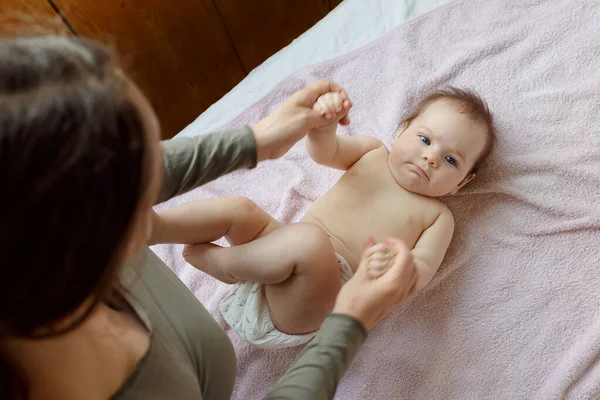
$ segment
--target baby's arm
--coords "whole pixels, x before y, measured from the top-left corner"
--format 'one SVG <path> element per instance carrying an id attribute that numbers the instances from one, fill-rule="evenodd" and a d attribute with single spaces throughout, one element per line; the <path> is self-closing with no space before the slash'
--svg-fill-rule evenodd
<path id="1" fill-rule="evenodd" d="M 426 229 L 421 235 L 414 248 L 411 252 L 414 258 L 415 265 L 418 271 L 418 279 L 416 287 L 417 292 L 427 285 L 434 276 L 442 262 L 451 240 L 454 228 L 454 220 L 450 211 L 444 207 L 443 210 L 431 226 Z"/>
<path id="2" fill-rule="evenodd" d="M 336 135 L 336 131 L 339 120 L 346 115 L 348 108 L 341 93 L 335 92 L 330 92 L 319 97 L 313 108 L 318 110 L 324 115 L 329 115 L 332 119 L 332 123 L 324 128 L 312 130 L 307 136 L 305 140 L 305 144 L 310 157 L 317 163 L 338 169 L 345 170 L 349 169 L 354 164 L 364 155 L 370 151 L 384 145 L 376 138 L 367 136 L 357 136 L 353 137 Z"/>

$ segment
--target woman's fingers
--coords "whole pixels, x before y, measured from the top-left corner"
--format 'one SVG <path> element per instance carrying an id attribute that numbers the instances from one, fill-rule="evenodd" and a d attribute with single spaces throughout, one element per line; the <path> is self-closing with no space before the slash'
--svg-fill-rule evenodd
<path id="1" fill-rule="evenodd" d="M 351 122 L 350 121 L 348 114 L 349 111 L 352 106 L 352 103 L 346 91 L 342 89 L 339 93 L 341 97 L 343 110 L 345 114 L 341 119 L 339 122 L 342 125 L 347 125 Z"/>
<path id="2" fill-rule="evenodd" d="M 346 91 L 340 86 L 329 80 L 322 80 L 316 82 L 309 86 L 296 92 L 287 100 L 287 104 L 293 107 L 307 107 L 311 110 L 307 114 L 306 124 L 312 129 L 316 125 L 323 124 L 324 120 L 332 120 L 337 114 L 342 113 L 339 122 L 342 125 L 348 125 L 350 122 L 348 116 L 348 112 L 352 106 L 351 102 Z M 327 109 L 314 107 L 321 96 L 332 93 L 341 97 L 342 110 L 336 111 L 335 105 L 331 108 L 329 119 L 327 116 Z"/>
<path id="3" fill-rule="evenodd" d="M 384 274 L 390 267 L 395 257 L 395 253 L 390 245 L 383 243 L 376 244 L 372 238 L 368 238 L 365 244 L 367 247 L 363 253 L 363 259 L 366 266 L 366 273 L 371 278 L 377 278 Z"/>
<path id="4" fill-rule="evenodd" d="M 336 119 L 342 125 L 349 125 L 348 112 L 351 106 L 351 103 L 346 93 L 342 88 L 340 90 L 323 94 L 316 99 L 312 107 L 314 111 L 318 113 L 320 117 L 324 117 L 328 120 Z"/>
<path id="5" fill-rule="evenodd" d="M 388 267 L 387 265 L 383 266 L 374 266 L 370 265 L 368 270 L 367 272 L 369 276 L 373 279 L 376 279 L 382 276 L 387 271 Z"/>
<path id="6" fill-rule="evenodd" d="M 386 245 L 381 243 L 377 244 L 375 244 L 366 249 L 362 257 L 366 257 L 370 259 L 376 253 L 385 251 Z"/>
<path id="7" fill-rule="evenodd" d="M 386 278 L 390 280 L 395 281 L 398 283 L 405 283 L 412 280 L 416 270 L 410 250 L 402 241 L 395 239 L 386 239 L 383 244 L 390 247 L 395 254 L 393 261 L 390 264 L 389 270 L 385 274 Z"/>
<path id="8" fill-rule="evenodd" d="M 294 95 L 299 104 L 304 106 L 311 107 L 317 100 L 320 96 L 326 93 L 331 92 L 339 92 L 343 90 L 340 86 L 329 80 L 320 80 L 305 88 L 295 93 Z"/>
<path id="9" fill-rule="evenodd" d="M 335 92 L 333 93 L 327 93 L 321 96 L 317 100 L 317 102 L 324 111 L 326 115 L 332 116 L 331 118 L 339 116 L 343 112 L 348 112 L 349 102 L 348 100 L 344 100 L 340 93 Z"/>
<path id="10" fill-rule="evenodd" d="M 394 261 L 397 254 L 391 245 L 384 243 L 381 244 L 373 247 L 372 252 L 369 257 L 369 265 L 368 263 L 369 271 L 369 275 L 373 278 L 377 278 L 384 274 L 391 266 Z"/>
<path id="11" fill-rule="evenodd" d="M 344 107 L 349 109 L 350 108 L 352 104 L 348 94 L 347 93 L 344 89 L 342 89 L 337 93 L 339 93 L 342 103 L 342 104 Z"/>
<path id="12" fill-rule="evenodd" d="M 418 276 L 410 250 L 399 240 L 395 239 L 387 240 L 382 243 L 375 243 L 373 239 L 367 238 L 364 251 L 358 268 L 353 277 L 342 288 L 335 303 L 334 312 L 348 315 L 358 320 L 368 331 L 382 318 L 390 313 L 413 293 Z"/>

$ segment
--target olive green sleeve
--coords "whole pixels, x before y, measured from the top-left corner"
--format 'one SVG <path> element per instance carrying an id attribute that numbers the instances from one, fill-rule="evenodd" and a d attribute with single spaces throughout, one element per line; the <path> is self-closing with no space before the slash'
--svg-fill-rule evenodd
<path id="1" fill-rule="evenodd" d="M 298 400 L 307 399 L 318 400 L 333 399 L 339 382 L 355 356 L 366 337 L 366 332 L 359 322 L 348 316 L 337 314 L 330 314 L 324 321 L 322 326 L 315 338 L 310 342 L 267 396 L 267 400 L 281 399 Z"/>
<path id="2" fill-rule="evenodd" d="M 241 168 L 254 168 L 257 163 L 257 154 L 256 143 L 250 126 L 238 129 L 212 133 L 191 138 L 177 138 L 161 142 L 164 153 L 164 182 L 157 202 L 163 202 L 175 196 L 186 192 L 228 173 Z"/>

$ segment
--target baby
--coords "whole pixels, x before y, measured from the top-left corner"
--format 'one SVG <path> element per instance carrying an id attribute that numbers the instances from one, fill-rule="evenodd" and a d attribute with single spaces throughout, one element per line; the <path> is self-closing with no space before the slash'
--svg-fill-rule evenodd
<path id="1" fill-rule="evenodd" d="M 374 137 L 336 135 L 337 122 L 347 114 L 350 104 L 345 93 L 329 93 L 320 97 L 313 107 L 332 120 L 331 126 L 307 134 L 305 141 L 309 156 L 319 164 L 347 171 L 331 190 L 318 199 L 299 223 L 283 225 L 246 198 L 235 197 L 192 202 L 161 214 L 166 219 L 170 213 L 184 212 L 187 217 L 197 220 L 198 227 L 207 233 L 201 244 L 186 246 L 183 256 L 190 264 L 224 282 L 237 285 L 221 304 L 222 314 L 230 326 L 246 340 L 259 346 L 271 348 L 294 346 L 310 340 L 333 305 L 340 286 L 349 279 L 357 267 L 366 236 L 379 242 L 388 237 L 402 239 L 410 249 L 419 274 L 415 290 L 421 290 L 432 278 L 441 264 L 453 235 L 454 221 L 451 213 L 438 197 L 455 193 L 474 178 L 479 167 L 490 152 L 493 141 L 492 117 L 485 103 L 474 92 L 451 88 L 432 93 L 420 101 L 410 115 L 405 119 L 391 144 L 391 150 Z M 383 273 L 387 259 L 382 256 L 371 264 L 373 276 Z M 232 247 L 219 247 L 209 242 L 224 236 Z"/>

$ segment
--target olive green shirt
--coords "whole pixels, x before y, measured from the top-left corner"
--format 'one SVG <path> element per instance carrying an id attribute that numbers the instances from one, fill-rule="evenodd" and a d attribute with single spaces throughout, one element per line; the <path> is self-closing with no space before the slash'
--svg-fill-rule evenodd
<path id="1" fill-rule="evenodd" d="M 125 294 L 133 313 L 144 323 L 150 334 L 150 347 L 132 374 L 112 399 L 192 399 L 221 400 L 230 398 L 236 374 L 235 355 L 231 342 L 219 325 L 178 278 L 149 248 L 125 269 L 123 281 L 129 292 Z M 318 333 L 268 395 L 267 399 L 332 399 L 337 385 L 365 338 L 366 333 L 358 322 L 346 316 L 332 314 L 327 317 Z M 161 202 L 240 168 L 252 168 L 256 166 L 256 144 L 251 130 L 247 128 L 163 142 L 165 158 L 165 179 L 159 200 Z"/>

